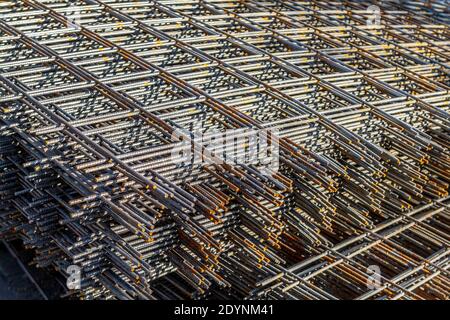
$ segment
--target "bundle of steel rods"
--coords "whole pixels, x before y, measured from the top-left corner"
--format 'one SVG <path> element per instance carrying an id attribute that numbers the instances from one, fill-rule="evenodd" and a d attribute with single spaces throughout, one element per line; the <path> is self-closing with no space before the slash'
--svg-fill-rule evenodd
<path id="1" fill-rule="evenodd" d="M 450 199 L 448 194 L 450 179 L 450 34 L 446 1 L 357 1 L 101 0 L 14 0 L 0 1 L 0 238 L 10 241 L 18 239 L 35 254 L 33 263 L 70 278 L 73 265 L 81 270 L 78 286 L 67 288 L 71 298 L 92 299 L 448 299 L 450 291 Z M 263 159 L 251 163 L 218 161 L 210 145 L 188 146 L 203 161 L 188 163 L 177 152 L 184 149 L 184 142 L 198 134 L 207 139 L 226 132 L 233 139 L 224 141 L 222 150 L 249 150 L 250 141 L 240 138 L 248 131 L 265 132 L 277 143 L 276 167 L 266 168 Z"/>

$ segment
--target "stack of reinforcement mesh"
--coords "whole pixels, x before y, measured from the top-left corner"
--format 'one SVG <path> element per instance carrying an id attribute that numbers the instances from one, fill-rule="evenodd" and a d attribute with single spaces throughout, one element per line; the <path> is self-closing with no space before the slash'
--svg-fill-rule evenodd
<path id="1" fill-rule="evenodd" d="M 450 85 L 449 81 L 450 31 L 441 14 L 436 20 L 429 7 L 394 1 L 246 1 L 210 0 L 112 1 L 13 0 L 0 1 L 0 236 L 7 240 L 20 239 L 25 247 L 32 250 L 38 267 L 55 269 L 67 278 L 70 265 L 81 270 L 81 284 L 68 292 L 78 299 L 194 299 L 205 298 L 234 299 L 447 299 L 449 295 L 450 214 L 448 192 L 450 180 L 449 123 Z M 186 163 L 173 155 L 184 142 L 173 138 L 174 132 L 185 132 L 185 138 L 199 132 L 204 136 L 227 132 L 237 135 L 245 129 L 272 131 L 278 142 L 278 166 L 267 174 L 262 162 L 232 164 L 213 161 Z M 248 146 L 245 139 L 239 147 L 246 153 Z"/>

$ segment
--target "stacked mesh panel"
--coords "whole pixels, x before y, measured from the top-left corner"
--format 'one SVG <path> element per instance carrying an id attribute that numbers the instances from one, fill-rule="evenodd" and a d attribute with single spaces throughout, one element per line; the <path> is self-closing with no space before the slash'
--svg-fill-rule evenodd
<path id="1" fill-rule="evenodd" d="M 19 239 L 34 252 L 37 266 L 56 270 L 66 277 L 69 265 L 82 268 L 81 288 L 68 292 L 75 298 L 98 299 L 449 299 L 449 172 L 450 32 L 446 21 L 448 9 L 438 0 L 425 7 L 409 1 L 358 2 L 338 1 L 202 1 L 22 0 L 0 2 L 0 200 L 0 235 L 7 240 Z M 172 157 L 183 142 L 172 139 L 174 132 L 212 134 L 247 129 L 276 130 L 279 141 L 279 170 L 263 175 L 261 164 L 194 163 L 190 166 Z M 374 279 L 374 265 L 379 271 Z"/>

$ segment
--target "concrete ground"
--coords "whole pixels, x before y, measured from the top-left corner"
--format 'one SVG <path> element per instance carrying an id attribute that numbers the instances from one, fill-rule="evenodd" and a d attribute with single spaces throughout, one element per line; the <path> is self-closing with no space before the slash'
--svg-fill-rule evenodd
<path id="1" fill-rule="evenodd" d="M 27 276 L 15 259 L 9 252 L 5 246 L 0 241 L 0 300 L 34 300 L 43 299 L 39 292 Z"/>

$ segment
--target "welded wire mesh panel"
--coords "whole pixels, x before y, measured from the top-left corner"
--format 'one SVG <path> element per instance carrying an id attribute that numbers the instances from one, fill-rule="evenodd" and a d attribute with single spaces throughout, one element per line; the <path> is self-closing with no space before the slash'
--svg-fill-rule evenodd
<path id="1" fill-rule="evenodd" d="M 79 282 L 69 283 L 68 294 L 75 298 L 96 299 L 448 299 L 450 290 L 449 269 L 450 97 L 450 34 L 446 1 L 231 1 L 163 0 L 159 1 L 91 0 L 24 0 L 0 2 L 0 238 L 18 240 L 34 252 L 34 263 L 69 278 L 74 267 L 80 272 Z"/>

